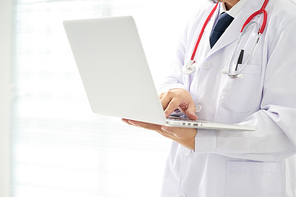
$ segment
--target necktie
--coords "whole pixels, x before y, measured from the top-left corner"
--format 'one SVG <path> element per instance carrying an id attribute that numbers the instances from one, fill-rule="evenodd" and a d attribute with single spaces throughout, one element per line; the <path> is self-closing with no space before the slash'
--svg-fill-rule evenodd
<path id="1" fill-rule="evenodd" d="M 217 41 L 221 36 L 229 25 L 230 25 L 234 18 L 229 15 L 226 13 L 222 13 L 218 18 L 218 19 L 210 35 L 210 43 L 211 49 L 214 46 Z"/>

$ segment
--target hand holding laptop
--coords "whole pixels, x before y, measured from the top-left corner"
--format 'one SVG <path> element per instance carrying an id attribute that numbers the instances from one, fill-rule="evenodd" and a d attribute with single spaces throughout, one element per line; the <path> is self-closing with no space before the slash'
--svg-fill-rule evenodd
<path id="1" fill-rule="evenodd" d="M 122 121 L 130 125 L 139 127 L 151 130 L 153 130 L 170 139 L 173 140 L 187 148 L 192 149 L 190 150 L 195 150 L 195 137 L 198 131 L 194 128 L 176 127 L 171 127 L 159 125 L 148 123 L 137 121 L 132 120 L 122 119 Z"/>
<path id="2" fill-rule="evenodd" d="M 146 129 L 153 130 L 170 139 L 173 140 L 187 148 L 194 150 L 195 148 L 195 136 L 197 132 L 196 128 L 173 127 L 164 126 L 160 125 L 137 121 L 125 119 L 122 119 L 122 121 L 130 125 L 140 127 Z M 193 120 L 197 120 L 197 116 L 195 114 L 196 109 L 194 103 L 190 94 L 187 90 L 183 89 L 173 89 L 161 94 L 160 97 L 161 103 L 163 107 L 166 118 L 171 115 L 171 113 L 178 109 L 185 114 L 189 118 Z"/>

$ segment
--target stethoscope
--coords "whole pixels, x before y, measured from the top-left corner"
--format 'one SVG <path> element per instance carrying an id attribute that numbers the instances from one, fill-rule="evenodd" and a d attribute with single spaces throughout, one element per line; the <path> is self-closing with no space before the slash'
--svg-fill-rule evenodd
<path id="1" fill-rule="evenodd" d="M 265 9 L 268 3 L 268 0 L 264 0 L 264 2 L 260 10 L 259 10 L 255 12 L 247 19 L 243 25 L 235 48 L 227 69 L 222 69 L 222 74 L 224 74 L 228 75 L 231 79 L 238 78 L 243 78 L 243 76 L 242 72 L 246 66 L 250 59 L 252 55 L 254 50 L 260 39 L 261 34 L 263 33 L 266 25 L 267 19 L 267 13 Z M 242 61 L 244 50 L 241 50 L 239 56 L 236 67 L 234 71 L 231 71 L 231 63 L 233 60 L 236 53 L 237 48 L 240 42 L 242 37 L 245 33 L 248 28 L 248 27 L 253 24 L 257 24 L 258 31 L 257 36 L 249 54 L 245 62 L 240 68 L 241 69 L 237 70 L 239 64 L 243 63 L 242 62 Z M 186 63 L 183 67 L 183 73 L 189 75 L 193 73 L 196 69 L 197 67 L 197 63 L 194 59 L 196 52 L 203 34 L 206 27 L 209 21 L 215 12 L 217 8 L 219 3 L 217 3 L 210 13 L 205 22 L 202 28 L 198 38 L 192 54 L 191 58 L 188 63 Z M 262 26 L 260 28 L 259 25 L 255 22 L 251 22 L 252 18 L 262 13 L 264 17 L 263 18 Z"/>

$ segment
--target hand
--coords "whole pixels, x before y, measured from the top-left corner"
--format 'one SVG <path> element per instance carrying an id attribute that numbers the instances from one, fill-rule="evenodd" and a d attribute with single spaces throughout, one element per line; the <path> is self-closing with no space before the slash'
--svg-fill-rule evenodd
<path id="1" fill-rule="evenodd" d="M 197 116 L 195 115 L 196 109 L 194 102 L 192 99 L 191 95 L 187 90 L 183 89 L 172 89 L 165 93 L 160 94 L 160 98 L 164 111 L 166 117 L 170 116 L 172 112 L 178 109 L 185 114 L 188 118 L 193 120 L 197 120 Z"/>
<path id="2" fill-rule="evenodd" d="M 153 130 L 170 139 L 173 140 L 187 148 L 192 149 L 190 150 L 195 150 L 195 137 L 197 133 L 197 130 L 193 128 L 170 127 L 148 123 L 131 120 L 126 119 L 122 119 L 122 121 L 130 125 L 139 127 L 151 130 Z"/>
<path id="3" fill-rule="evenodd" d="M 148 123 L 126 119 L 122 119 L 122 121 L 130 125 L 131 125 L 155 131 L 168 138 L 173 140 L 187 148 L 194 150 L 195 148 L 195 138 L 197 130 L 193 128 L 171 127 L 164 126 Z M 178 109 L 186 115 L 190 119 L 195 120 L 198 118 L 195 114 L 196 109 L 194 103 L 190 94 L 187 90 L 183 89 L 172 89 L 167 92 L 160 95 L 160 98 L 164 111 L 166 117 L 170 116 L 172 112 Z"/>

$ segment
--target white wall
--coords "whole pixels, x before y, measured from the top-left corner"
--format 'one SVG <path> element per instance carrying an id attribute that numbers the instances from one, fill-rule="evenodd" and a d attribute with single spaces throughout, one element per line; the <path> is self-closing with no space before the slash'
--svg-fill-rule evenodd
<path id="1" fill-rule="evenodd" d="M 11 50 L 11 35 L 12 5 L 12 0 L 0 0 L 0 62 L 0 197 L 10 197 L 10 169 L 9 162 L 10 148 L 9 144 L 10 140 L 9 129 L 9 120 L 10 98 L 10 68 L 11 56 L 10 58 Z"/>

